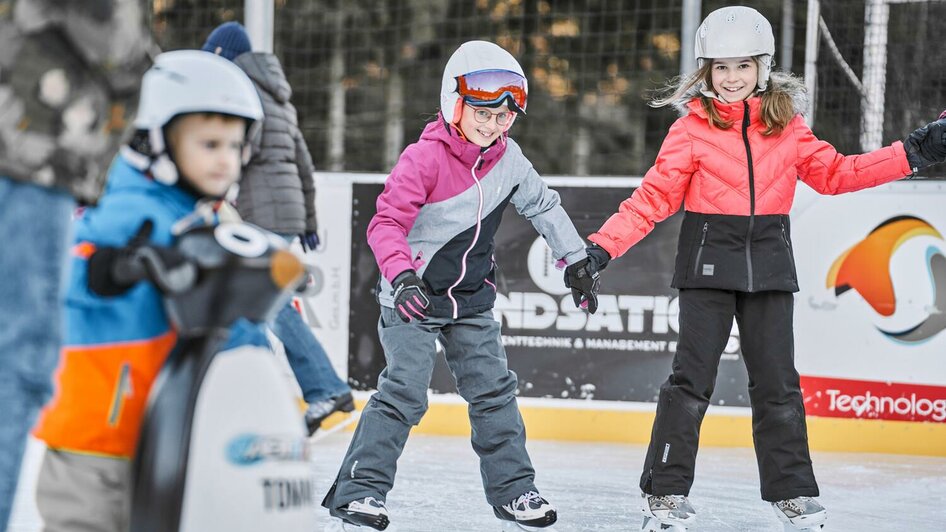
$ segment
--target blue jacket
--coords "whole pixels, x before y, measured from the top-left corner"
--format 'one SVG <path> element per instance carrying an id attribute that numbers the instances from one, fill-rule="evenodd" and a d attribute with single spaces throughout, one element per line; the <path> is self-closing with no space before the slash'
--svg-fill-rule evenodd
<path id="1" fill-rule="evenodd" d="M 88 289 L 88 259 L 95 249 L 107 246 L 122 247 L 135 235 L 143 222 L 149 218 L 154 224 L 150 241 L 157 246 L 170 246 L 173 240 L 171 229 L 175 222 L 194 211 L 196 199 L 182 189 L 154 182 L 119 155 L 111 167 L 105 193 L 98 206 L 86 210 L 76 222 L 71 277 L 66 298 L 65 340 L 59 369 L 56 373 L 56 393 L 42 413 L 35 432 L 49 447 L 68 451 L 130 458 L 134 454 L 150 388 L 177 339 L 166 315 L 160 293 L 150 282 L 140 282 L 120 296 L 102 297 Z M 267 345 L 263 327 L 243 322 L 234 327 L 227 348 L 239 345 Z"/>

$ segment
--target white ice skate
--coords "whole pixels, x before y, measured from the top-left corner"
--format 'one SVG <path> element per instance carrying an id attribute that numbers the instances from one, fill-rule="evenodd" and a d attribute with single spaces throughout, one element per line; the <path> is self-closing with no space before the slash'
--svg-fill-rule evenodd
<path id="1" fill-rule="evenodd" d="M 349 523 L 346 522 L 341 519 L 333 517 L 323 530 L 323 532 L 370 532 L 376 529 L 366 526 L 362 526 Z M 398 528 L 393 525 L 389 525 L 383 532 L 398 532 Z"/>
<path id="2" fill-rule="evenodd" d="M 328 417 L 337 412 L 348 413 L 355 411 L 355 405 L 352 393 L 346 391 L 346 393 L 328 398 L 324 400 L 315 402 L 309 405 L 305 413 L 304 418 L 310 437 L 320 428 L 322 424 Z"/>
<path id="3" fill-rule="evenodd" d="M 824 529 L 824 523 L 827 517 L 825 508 L 811 497 L 803 496 L 771 503 L 773 508 L 779 520 L 783 522 L 785 532 L 812 531 L 819 531 Z"/>
<path id="4" fill-rule="evenodd" d="M 497 507 L 493 507 L 495 516 L 503 521 L 503 531 L 532 531 L 555 532 L 551 527 L 557 520 L 557 512 L 552 505 L 535 491 L 530 491 L 516 498 L 508 504 Z"/>
<path id="5" fill-rule="evenodd" d="M 641 530 L 647 532 L 686 532 L 687 528 L 695 519 L 695 511 L 685 495 L 671 495 L 655 496 L 642 493 L 643 504 L 641 509 L 644 515 Z"/>
<path id="6" fill-rule="evenodd" d="M 389 515 L 384 502 L 378 500 L 374 497 L 369 496 L 358 500 L 352 501 L 339 509 L 331 511 L 333 518 L 332 522 L 325 528 L 325 532 L 382 530 L 389 532 L 396 532 L 395 528 L 390 526 Z"/>

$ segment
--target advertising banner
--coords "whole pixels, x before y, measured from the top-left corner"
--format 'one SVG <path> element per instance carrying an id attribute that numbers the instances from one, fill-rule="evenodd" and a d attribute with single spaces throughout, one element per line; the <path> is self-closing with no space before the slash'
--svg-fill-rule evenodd
<path id="1" fill-rule="evenodd" d="M 796 365 L 801 374 L 808 414 L 836 417 L 946 422 L 946 240 L 946 187 L 943 183 L 906 181 L 835 197 L 819 196 L 808 188 L 800 185 L 793 211 L 793 237 L 801 291 L 796 298 Z"/>

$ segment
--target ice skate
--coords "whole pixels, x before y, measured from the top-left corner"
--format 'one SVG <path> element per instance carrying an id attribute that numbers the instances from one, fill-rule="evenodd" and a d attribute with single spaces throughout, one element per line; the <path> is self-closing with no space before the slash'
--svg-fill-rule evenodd
<path id="1" fill-rule="evenodd" d="M 309 444 L 314 444 L 323 439 L 331 435 L 341 431 L 354 424 L 359 420 L 362 413 L 362 411 L 357 409 L 348 413 L 347 417 L 338 422 L 326 429 L 317 430 L 314 435 L 311 435 L 308 440 Z"/>
<path id="2" fill-rule="evenodd" d="M 334 519 L 324 531 L 331 532 L 354 530 L 387 530 L 393 532 L 394 528 L 388 528 L 390 523 L 388 513 L 384 502 L 369 496 L 349 503 L 330 512 Z"/>
<path id="3" fill-rule="evenodd" d="M 672 532 L 685 532 L 690 524 L 695 520 L 695 511 L 685 495 L 664 495 L 658 496 L 642 493 L 643 502 L 642 509 L 644 516 L 641 530 L 647 532 L 667 531 Z"/>
<path id="4" fill-rule="evenodd" d="M 345 521 L 340 518 L 332 517 L 330 521 L 323 530 L 323 532 L 370 532 L 377 529 L 367 526 L 356 525 Z M 397 528 L 393 525 L 389 524 L 385 531 L 386 532 L 397 532 Z"/>
<path id="5" fill-rule="evenodd" d="M 513 531 L 520 530 L 532 531 L 541 530 L 548 532 L 552 531 L 551 526 L 557 521 L 557 512 L 552 505 L 535 491 L 530 491 L 518 497 L 506 505 L 493 507 L 495 516 L 503 521 L 503 530 Z"/>
<path id="6" fill-rule="evenodd" d="M 323 421 L 335 412 L 343 412 L 348 413 L 352 412 L 355 408 L 353 396 L 350 392 L 345 392 L 347 393 L 312 403 L 305 412 L 305 422 L 308 429 L 309 436 L 312 436 L 320 427 Z"/>
<path id="7" fill-rule="evenodd" d="M 771 503 L 773 508 L 780 521 L 784 524 L 785 532 L 810 531 L 819 531 L 824 529 L 824 523 L 827 517 L 825 508 L 811 497 L 803 496 Z"/>

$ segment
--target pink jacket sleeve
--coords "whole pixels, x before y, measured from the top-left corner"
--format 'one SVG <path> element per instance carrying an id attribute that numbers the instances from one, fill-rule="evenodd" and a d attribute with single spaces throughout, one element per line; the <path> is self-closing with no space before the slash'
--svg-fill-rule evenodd
<path id="1" fill-rule="evenodd" d="M 799 178 L 820 194 L 835 195 L 872 187 L 903 178 L 912 173 L 901 141 L 896 141 L 891 145 L 865 154 L 846 156 L 838 153 L 832 145 L 825 141 L 818 139 L 800 116 L 796 116 L 788 126 L 796 138 L 798 157 L 796 165 Z"/>
<path id="2" fill-rule="evenodd" d="M 590 240 L 603 248 L 614 258 L 623 255 L 628 249 L 646 236 L 654 227 L 655 223 L 663 220 L 679 210 L 692 175 L 696 168 L 692 151 L 692 142 L 687 132 L 682 118 L 673 124 L 663 142 L 655 163 L 647 172 L 640 187 L 636 189 L 630 197 L 622 202 L 617 213 L 611 216 L 596 233 L 589 236 Z"/>
<path id="3" fill-rule="evenodd" d="M 373 252 L 382 274 L 391 283 L 397 275 L 408 269 L 415 269 L 407 237 L 421 208 L 427 201 L 435 176 L 424 167 L 414 155 L 416 145 L 412 145 L 405 150 L 386 180 L 384 189 L 377 199 L 377 212 L 369 223 L 367 231 L 367 241 Z"/>

